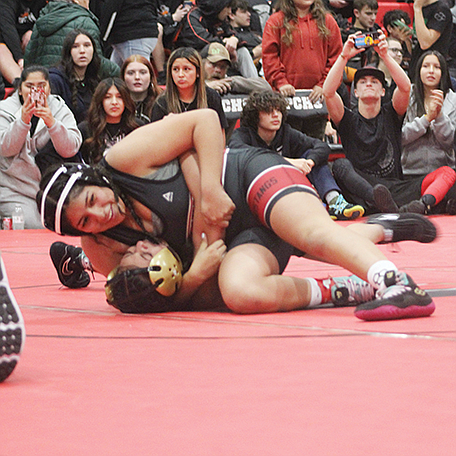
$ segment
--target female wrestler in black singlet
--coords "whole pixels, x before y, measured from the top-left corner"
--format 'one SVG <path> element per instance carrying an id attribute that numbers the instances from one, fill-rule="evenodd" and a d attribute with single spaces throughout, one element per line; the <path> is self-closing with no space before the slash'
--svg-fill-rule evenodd
<path id="1" fill-rule="evenodd" d="M 263 234 L 272 232 L 280 247 L 289 245 L 317 259 L 342 266 L 368 282 L 382 293 L 377 299 L 357 308 L 359 318 L 395 318 L 428 315 L 435 310 L 431 298 L 416 287 L 410 277 L 400 272 L 371 241 L 385 241 L 385 232 L 380 224 L 360 224 L 348 229 L 332 221 L 305 177 L 278 155 L 256 149 L 226 153 L 225 190 L 237 206 L 233 214 L 228 196 L 225 200 L 220 193 L 213 195 L 204 185 L 208 171 L 206 160 L 215 162 L 222 157 L 222 134 L 215 112 L 201 110 L 174 116 L 138 129 L 110 150 L 106 156 L 108 174 L 94 179 L 94 171 L 64 169 L 44 177 L 37 200 L 46 227 L 61 233 L 82 235 L 82 246 L 98 271 L 107 273 L 107 268 L 118 264 L 120 256 L 110 254 L 111 262 L 107 261 L 105 249 L 90 234 L 99 234 L 120 225 L 159 235 L 167 240 L 167 233 L 179 227 L 167 226 L 166 210 L 151 211 L 152 202 L 140 202 L 132 198 L 131 189 L 109 174 L 110 168 L 129 176 L 132 182 L 146 178 L 159 166 L 182 154 L 181 165 L 196 203 L 196 215 L 202 212 L 218 215 L 208 222 L 225 228 L 231 219 L 226 235 L 229 250 L 221 264 L 218 281 L 224 303 L 232 310 L 242 313 L 285 311 L 304 307 L 321 300 L 322 288 L 308 279 L 300 279 L 281 275 L 284 266 L 270 248 L 271 240 L 257 242 L 256 236 L 244 238 L 238 245 L 235 238 L 256 230 Z M 419 227 L 413 238 L 428 242 L 436 236 L 432 224 L 419 218 L 409 219 L 414 228 Z M 154 197 L 174 200 L 174 193 L 167 192 Z M 226 205 L 212 205 L 215 196 Z M 402 240 L 401 235 L 394 233 L 392 240 Z M 208 157 L 206 149 L 210 149 L 213 155 Z M 198 158 L 188 150 L 197 151 Z M 214 179 L 212 189 L 217 189 Z M 431 230 L 423 236 L 423 230 Z"/>

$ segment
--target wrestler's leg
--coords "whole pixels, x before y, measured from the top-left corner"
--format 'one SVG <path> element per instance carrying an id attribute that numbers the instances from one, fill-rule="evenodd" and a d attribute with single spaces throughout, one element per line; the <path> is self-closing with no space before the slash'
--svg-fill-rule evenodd
<path id="1" fill-rule="evenodd" d="M 279 266 L 276 257 L 265 247 L 258 244 L 244 244 L 236 247 L 228 252 L 221 265 L 219 273 L 219 286 L 224 302 L 232 311 L 245 314 L 284 311 L 288 311 L 305 307 L 310 303 L 311 295 L 311 288 L 308 280 L 294 277 L 279 275 Z"/>
<path id="2" fill-rule="evenodd" d="M 370 267 L 377 262 L 386 260 L 385 255 L 367 238 L 332 221 L 320 202 L 314 195 L 304 192 L 295 192 L 284 196 L 275 203 L 270 215 L 270 223 L 273 230 L 279 237 L 299 249 L 311 255 L 324 261 L 338 265 L 347 269 L 367 281 L 367 274 Z"/>

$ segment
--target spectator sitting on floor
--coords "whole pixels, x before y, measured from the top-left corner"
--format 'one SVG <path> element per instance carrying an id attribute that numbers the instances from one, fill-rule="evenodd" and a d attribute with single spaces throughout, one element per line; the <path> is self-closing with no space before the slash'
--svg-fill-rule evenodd
<path id="1" fill-rule="evenodd" d="M 353 201 L 362 202 L 365 208 L 373 207 L 384 212 L 394 212 L 400 210 L 396 204 L 402 205 L 402 212 L 412 212 L 427 213 L 430 207 L 440 202 L 455 182 L 456 172 L 447 166 L 441 167 L 426 176 L 404 180 L 401 164 L 401 130 L 403 118 L 407 110 L 411 85 L 409 78 L 393 57 L 389 54 L 385 36 L 381 33 L 379 45 L 374 48 L 387 67 L 397 86 L 393 94 L 391 102 L 381 105 L 381 98 L 385 92 L 385 81 L 383 72 L 374 67 L 367 67 L 357 70 L 355 77 L 355 91 L 358 98 L 358 110 L 353 111 L 344 106 L 342 101 L 336 91 L 347 60 L 360 51 L 354 47 L 355 35 L 351 35 L 345 43 L 343 51 L 330 71 L 324 85 L 324 91 L 328 111 L 339 132 L 346 158 L 336 160 L 333 166 L 334 176 L 344 192 Z M 389 189 L 396 201 L 392 201 Z"/>
<path id="2" fill-rule="evenodd" d="M 183 21 L 183 25 L 176 41 L 176 46 L 180 46 L 191 47 L 200 52 L 208 44 L 212 42 L 216 42 L 225 46 L 229 53 L 233 66 L 239 74 L 245 77 L 253 77 L 258 76 L 258 72 L 251 55 L 248 49 L 239 40 L 235 35 L 235 32 L 227 21 L 228 16 L 231 10 L 230 5 L 232 0 L 199 0 L 196 8 L 192 9 Z"/>
<path id="3" fill-rule="evenodd" d="M 446 59 L 437 51 L 426 51 L 421 57 L 417 66 L 417 74 L 412 89 L 410 101 L 402 128 L 402 167 L 405 178 L 420 176 L 424 176 L 443 166 L 448 166 L 454 169 L 456 164 L 454 146 L 454 142 L 456 127 L 456 94 L 451 88 L 451 82 Z M 456 188 L 449 191 L 451 203 L 447 205 L 445 212 L 456 213 Z"/>
<path id="4" fill-rule="evenodd" d="M 377 68 L 381 70 L 384 74 L 385 78 L 385 93 L 381 100 L 382 104 L 385 104 L 391 101 L 394 91 L 396 87 L 396 84 L 391 75 L 389 70 L 382 59 L 378 59 Z M 386 40 L 388 44 L 388 52 L 395 61 L 401 66 L 403 53 L 401 45 L 401 42 L 396 39 L 391 37 L 387 37 Z M 355 88 L 354 83 L 352 83 L 351 92 L 351 97 L 350 101 L 352 110 L 358 105 L 358 99 L 355 94 Z"/>
<path id="5" fill-rule="evenodd" d="M 75 29 L 68 34 L 63 42 L 62 57 L 58 66 L 50 69 L 50 81 L 52 93 L 62 97 L 75 116 L 77 123 L 84 121 L 94 92 L 99 80 L 100 57 L 97 52 L 95 42 L 92 36 L 86 31 L 79 29 Z"/>
<path id="6" fill-rule="evenodd" d="M 321 199 L 327 203 L 330 216 L 334 219 L 339 220 L 355 219 L 363 215 L 364 211 L 362 206 L 349 204 L 344 198 L 340 188 L 336 183 L 328 165 L 329 146 L 322 141 L 308 136 L 292 128 L 289 124 L 285 123 L 287 112 L 288 103 L 285 97 L 277 92 L 265 91 L 252 93 L 247 100 L 241 115 L 241 126 L 234 131 L 229 141 L 229 147 L 241 148 L 246 144 L 251 146 L 269 149 L 281 155 L 305 174 L 316 189 Z"/>
<path id="7" fill-rule="evenodd" d="M 39 214 L 36 207 L 35 199 L 41 177 L 40 171 L 35 160 L 41 149 L 51 141 L 58 155 L 67 158 L 75 156 L 81 144 L 81 134 L 71 111 L 59 96 L 51 95 L 48 70 L 41 66 L 30 66 L 22 71 L 19 87 L 15 93 L 7 99 L 0 102 L 0 212 L 5 215 L 11 215 L 17 203 L 23 207 L 25 221 L 25 228 L 32 229 L 43 228 Z"/>
<path id="8" fill-rule="evenodd" d="M 384 93 L 384 75 L 379 69 L 366 67 L 355 72 L 355 93 L 358 98 L 358 110 L 352 110 L 345 107 L 337 91 L 347 60 L 363 51 L 354 48 L 354 35 L 350 36 L 345 43 L 343 50 L 328 74 L 323 89 L 329 114 L 339 133 L 346 158 L 336 160 L 333 165 L 333 172 L 338 183 L 340 175 L 345 177 L 347 170 L 361 177 L 369 183 L 361 192 L 353 183 L 347 188 L 342 187 L 343 192 L 353 201 L 373 205 L 373 185 L 377 185 L 379 177 L 402 179 L 402 170 L 400 162 L 401 150 L 401 128 L 403 117 L 407 109 L 411 84 L 407 75 L 388 52 L 386 38 L 382 33 L 379 45 L 374 48 L 384 61 L 397 85 L 392 97 L 392 101 L 382 106 L 381 99 Z"/>

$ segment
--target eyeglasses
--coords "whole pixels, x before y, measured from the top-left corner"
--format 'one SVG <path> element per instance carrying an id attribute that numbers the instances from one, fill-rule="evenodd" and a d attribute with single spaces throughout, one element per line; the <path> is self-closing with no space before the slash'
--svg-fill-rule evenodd
<path id="1" fill-rule="evenodd" d="M 398 48 L 389 48 L 388 51 L 390 51 L 394 54 L 399 55 L 403 55 L 404 53 L 402 49 Z"/>

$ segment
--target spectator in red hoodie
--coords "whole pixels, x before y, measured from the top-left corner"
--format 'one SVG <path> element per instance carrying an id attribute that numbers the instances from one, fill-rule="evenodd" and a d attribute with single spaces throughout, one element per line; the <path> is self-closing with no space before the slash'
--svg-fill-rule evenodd
<path id="1" fill-rule="evenodd" d="M 323 100 L 323 93 L 322 89 L 326 76 L 342 50 L 342 42 L 340 30 L 334 18 L 325 8 L 322 0 L 278 0 L 279 11 L 271 15 L 265 27 L 263 35 L 263 66 L 266 79 L 273 88 L 286 96 L 294 96 L 297 89 L 311 89 L 310 101 L 315 103 Z M 293 127 L 310 136 L 323 139 L 327 119 L 326 115 L 304 119 L 294 118 L 289 120 Z"/>

